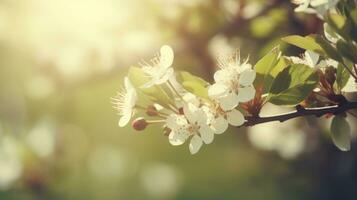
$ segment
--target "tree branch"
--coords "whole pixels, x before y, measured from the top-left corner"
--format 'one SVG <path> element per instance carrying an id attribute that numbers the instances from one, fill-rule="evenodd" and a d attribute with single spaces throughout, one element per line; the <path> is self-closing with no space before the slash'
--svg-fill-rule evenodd
<path id="1" fill-rule="evenodd" d="M 357 107 L 357 102 L 350 102 L 346 101 L 345 103 L 338 105 L 330 106 L 315 108 L 304 108 L 300 105 L 296 106 L 296 110 L 294 111 L 283 114 L 276 115 L 264 117 L 256 116 L 249 116 L 245 117 L 246 121 L 246 122 L 242 125 L 247 127 L 255 125 L 269 122 L 278 121 L 283 122 L 288 120 L 291 119 L 304 116 L 313 116 L 320 117 L 326 114 L 332 113 L 330 114 L 336 115 L 347 111 L 352 109 L 356 109 Z"/>

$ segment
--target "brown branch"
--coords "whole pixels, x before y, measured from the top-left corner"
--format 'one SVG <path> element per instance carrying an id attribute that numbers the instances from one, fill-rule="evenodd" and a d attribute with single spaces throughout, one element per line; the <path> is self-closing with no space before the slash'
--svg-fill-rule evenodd
<path id="1" fill-rule="evenodd" d="M 357 107 L 357 102 L 348 102 L 346 101 L 345 103 L 338 105 L 330 106 L 315 108 L 305 108 L 301 106 L 300 105 L 296 106 L 296 110 L 294 111 L 283 114 L 276 115 L 264 117 L 256 116 L 257 117 L 251 116 L 249 116 L 245 117 L 246 121 L 243 126 L 251 126 L 255 125 L 269 122 L 278 121 L 283 122 L 288 120 L 291 119 L 304 116 L 313 116 L 320 117 L 326 114 L 331 114 L 336 115 L 347 111 L 352 109 L 356 109 Z"/>

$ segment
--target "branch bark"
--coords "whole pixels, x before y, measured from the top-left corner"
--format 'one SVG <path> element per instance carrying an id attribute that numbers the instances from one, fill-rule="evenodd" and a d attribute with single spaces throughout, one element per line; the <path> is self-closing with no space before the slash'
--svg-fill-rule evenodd
<path id="1" fill-rule="evenodd" d="M 331 114 L 336 115 L 347 111 L 353 109 L 357 109 L 357 102 L 348 102 L 346 101 L 345 103 L 338 105 L 330 106 L 315 108 L 305 108 L 301 106 L 300 105 L 296 106 L 296 110 L 291 112 L 286 113 L 277 115 L 263 117 L 257 116 L 249 116 L 245 117 L 246 121 L 246 122 L 242 125 L 247 127 L 259 124 L 277 121 L 283 122 L 288 120 L 291 119 L 304 116 L 313 116 L 320 117 L 326 114 Z"/>

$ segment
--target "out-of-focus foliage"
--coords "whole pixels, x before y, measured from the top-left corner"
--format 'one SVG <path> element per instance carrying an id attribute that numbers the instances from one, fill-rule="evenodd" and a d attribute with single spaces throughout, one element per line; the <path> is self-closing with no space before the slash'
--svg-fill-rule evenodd
<path id="1" fill-rule="evenodd" d="M 302 50 L 282 43 L 279 38 L 289 35 L 307 35 L 322 32 L 323 23 L 314 15 L 293 13 L 294 5 L 285 0 L 219 0 L 55 0 L 32 0 L 24 1 L 0 0 L 0 199 L 264 199 L 356 199 L 357 195 L 353 189 L 356 184 L 357 152 L 353 149 L 348 153 L 337 152 L 330 140 L 327 123 L 312 118 L 295 120 L 290 125 L 273 124 L 259 125 L 248 132 L 244 129 L 232 129 L 208 148 L 204 148 L 198 156 L 191 157 L 185 147 L 172 148 L 159 128 L 151 128 L 140 135 L 129 128 L 118 128 L 117 123 L 118 118 L 110 104 L 110 99 L 122 85 L 121 81 L 129 66 L 136 65 L 140 60 L 153 54 L 158 47 L 165 43 L 171 44 L 176 50 L 175 67 L 201 77 L 209 82 L 216 67 L 215 56 L 240 48 L 244 57 L 249 54 L 252 64 L 280 43 L 280 50 L 288 55 L 299 54 Z M 331 22 L 337 25 L 332 27 L 344 31 L 340 20 L 331 16 Z M 340 42 L 339 48 L 346 58 L 353 59 L 345 50 L 346 44 Z M 271 114 L 282 112 L 279 108 L 271 107 L 264 112 Z M 349 117 L 352 133 L 356 132 L 355 119 Z M 186 79 L 186 87 L 193 87 Z M 355 21 L 355 13 L 350 17 Z"/>

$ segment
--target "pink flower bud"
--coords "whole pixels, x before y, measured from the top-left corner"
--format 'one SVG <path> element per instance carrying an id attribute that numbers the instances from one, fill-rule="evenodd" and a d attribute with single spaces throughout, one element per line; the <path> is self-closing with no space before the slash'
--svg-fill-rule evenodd
<path id="1" fill-rule="evenodd" d="M 156 106 L 150 105 L 149 105 L 146 110 L 146 114 L 149 116 L 157 116 L 158 114 L 158 112 L 156 108 L 154 107 Z"/>
<path id="2" fill-rule="evenodd" d="M 148 124 L 146 120 L 143 118 L 140 117 L 136 119 L 132 122 L 132 126 L 135 130 L 140 131 L 145 130 L 145 128 L 146 128 Z"/>

